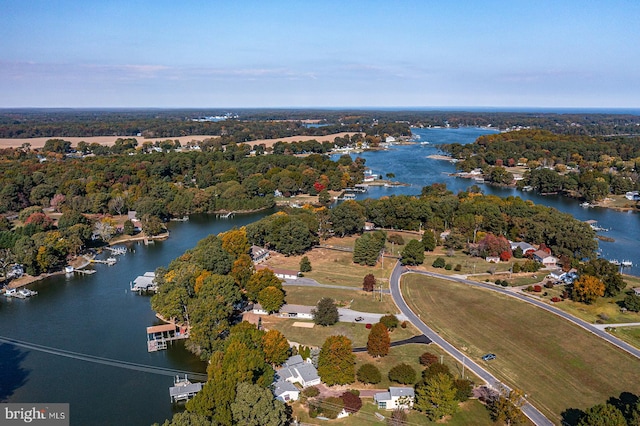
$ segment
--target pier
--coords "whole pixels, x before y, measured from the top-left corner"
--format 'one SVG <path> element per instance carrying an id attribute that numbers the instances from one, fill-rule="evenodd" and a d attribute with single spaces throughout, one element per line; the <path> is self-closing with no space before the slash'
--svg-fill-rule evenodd
<path id="1" fill-rule="evenodd" d="M 112 257 L 110 257 L 105 260 L 101 260 L 93 259 L 92 258 L 91 263 L 97 263 L 106 264 L 110 266 L 114 265 L 117 263 L 117 259 Z"/>
<path id="2" fill-rule="evenodd" d="M 236 214 L 232 211 L 222 214 L 218 214 L 217 217 L 220 218 L 225 219 L 233 217 L 234 214 Z"/>
<path id="3" fill-rule="evenodd" d="M 130 290 L 134 292 L 138 292 L 140 295 L 144 292 L 157 292 L 157 285 L 155 281 L 155 272 L 147 272 L 143 275 L 138 277 L 132 282 L 130 282 Z"/>
<path id="4" fill-rule="evenodd" d="M 197 383 L 192 383 L 188 380 L 186 374 L 184 379 L 180 379 L 178 375 L 174 380 L 174 386 L 170 387 L 169 391 L 171 402 L 174 403 L 182 401 L 186 401 L 192 398 L 197 393 L 202 389 L 202 383 L 196 382 Z"/>
<path id="5" fill-rule="evenodd" d="M 118 246 L 116 247 L 104 247 L 104 249 L 109 251 L 114 255 L 123 255 L 127 253 L 127 248 L 122 246 Z"/>
<path id="6" fill-rule="evenodd" d="M 179 326 L 173 323 L 166 324 L 148 327 L 147 328 L 147 340 L 148 352 L 153 352 L 167 349 L 167 344 L 177 340 L 187 339 L 189 336 L 189 331 L 187 326 Z"/>

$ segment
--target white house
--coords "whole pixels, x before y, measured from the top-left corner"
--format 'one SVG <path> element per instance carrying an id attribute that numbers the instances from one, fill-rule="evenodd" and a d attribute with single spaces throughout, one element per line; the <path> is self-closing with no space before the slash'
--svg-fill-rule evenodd
<path id="1" fill-rule="evenodd" d="M 312 363 L 304 361 L 300 355 L 296 355 L 291 357 L 284 363 L 282 368 L 276 373 L 279 380 L 283 380 L 292 383 L 299 383 L 304 388 L 311 386 L 319 385 L 321 381 L 316 369 Z"/>
<path id="2" fill-rule="evenodd" d="M 273 391 L 275 398 L 283 402 L 295 401 L 299 399 L 300 392 L 298 388 L 291 383 L 287 381 L 283 380 L 277 380 L 273 385 Z"/>
<path id="3" fill-rule="evenodd" d="M 313 315 L 311 311 L 314 307 L 310 306 L 289 304 L 285 304 L 280 308 L 279 313 L 281 317 L 295 318 L 304 319 L 313 319 Z"/>
<path id="4" fill-rule="evenodd" d="M 634 294 L 638 296 L 640 296 L 640 287 L 635 287 L 637 288 L 633 288 Z"/>
<path id="5" fill-rule="evenodd" d="M 543 264 L 544 268 L 556 268 L 558 259 L 550 254 L 543 250 L 538 250 L 533 253 L 533 259 Z"/>
<path id="6" fill-rule="evenodd" d="M 274 268 L 262 265 L 256 265 L 256 271 L 264 269 L 268 269 L 272 270 L 275 276 L 283 280 L 290 279 L 294 280 L 298 278 L 299 271 L 282 269 L 278 268 Z"/>
<path id="7" fill-rule="evenodd" d="M 398 408 L 409 408 L 413 407 L 415 396 L 414 388 L 408 387 L 389 387 L 389 391 L 377 393 L 374 396 L 374 402 L 378 403 L 378 408 L 381 409 L 392 410 Z"/>

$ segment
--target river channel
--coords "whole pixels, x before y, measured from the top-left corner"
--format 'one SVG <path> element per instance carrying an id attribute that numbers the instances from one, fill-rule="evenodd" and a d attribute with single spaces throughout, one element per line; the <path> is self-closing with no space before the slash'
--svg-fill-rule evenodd
<path id="1" fill-rule="evenodd" d="M 169 224 L 171 235 L 168 240 L 146 246 L 138 243 L 126 245 L 131 250 L 113 266 L 96 265 L 97 274 L 89 275 L 56 276 L 31 286 L 40 294 L 28 300 L 0 300 L 0 336 L 66 351 L 117 361 L 185 371 L 204 372 L 207 366 L 177 344 L 165 351 L 147 353 L 145 327 L 157 323 L 148 298 L 129 291 L 129 283 L 137 276 L 165 265 L 210 233 L 215 234 L 253 222 L 271 212 L 248 215 L 240 215 L 227 219 L 216 219 L 212 216 L 192 215 L 189 222 L 173 222 Z M 168 387 L 173 384 L 171 376 L 123 368 L 40 351 L 27 349 L 0 342 L 0 401 L 21 403 L 69 403 L 71 425 L 149 425 L 171 417 L 175 409 L 169 401 Z M 422 186 L 444 181 L 453 192 L 464 190 L 475 182 L 448 176 L 456 170 L 451 163 L 426 158 L 438 152 L 435 144 L 452 142 L 469 143 L 492 130 L 463 128 L 459 129 L 413 129 L 424 144 L 395 146 L 388 150 L 358 154 L 376 174 L 394 173 L 397 181 L 409 183 L 408 187 L 375 187 L 359 197 L 377 197 L 396 194 L 419 194 Z M 600 243 L 603 257 L 632 260 L 635 265 L 640 264 L 640 253 L 636 251 L 640 230 L 637 213 L 622 213 L 598 208 L 584 209 L 576 201 L 554 196 L 540 196 L 533 193 L 480 185 L 484 193 L 505 196 L 516 195 L 569 213 L 582 220 L 595 219 L 603 228 L 611 228 L 606 234 L 615 239 L 616 243 Z M 637 266 L 626 272 L 640 274 Z"/>

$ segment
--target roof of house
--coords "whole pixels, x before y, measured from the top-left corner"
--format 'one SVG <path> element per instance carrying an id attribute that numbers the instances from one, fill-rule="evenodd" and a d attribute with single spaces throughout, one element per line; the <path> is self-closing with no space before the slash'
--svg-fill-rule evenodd
<path id="1" fill-rule="evenodd" d="M 514 242 L 510 241 L 510 245 L 512 250 L 514 250 L 518 247 L 524 252 L 531 250 L 535 251 L 535 247 L 530 244 L 526 242 Z"/>
<path id="2" fill-rule="evenodd" d="M 305 383 L 319 379 L 319 376 L 315 367 L 310 363 L 304 362 L 299 354 L 291 357 L 284 363 L 284 367 L 276 372 L 281 379 L 286 380 L 290 378 L 300 376 Z"/>
<path id="3" fill-rule="evenodd" d="M 202 388 L 203 384 L 199 382 L 177 386 L 173 386 L 169 388 L 170 396 L 173 397 L 187 394 L 191 393 L 195 393 L 199 392 Z"/>
<path id="4" fill-rule="evenodd" d="M 398 397 L 407 396 L 414 397 L 415 395 L 414 388 L 410 387 L 389 387 L 389 391 L 391 395 L 391 397 Z"/>
<path id="5" fill-rule="evenodd" d="M 281 395 L 287 392 L 299 392 L 299 389 L 297 388 L 291 383 L 284 380 L 279 380 L 274 383 L 274 394 L 276 397 Z"/>
<path id="6" fill-rule="evenodd" d="M 269 253 L 269 249 L 268 251 L 267 249 L 254 245 L 250 247 L 251 253 L 251 257 L 254 258 L 259 257 L 261 256 Z"/>
<path id="7" fill-rule="evenodd" d="M 311 311 L 315 308 L 312 306 L 299 305 L 289 304 L 285 304 L 280 308 L 279 312 L 282 313 L 294 313 L 307 314 L 311 314 Z"/>
<path id="8" fill-rule="evenodd" d="M 288 358 L 283 365 L 286 367 L 290 367 L 299 364 L 303 363 L 304 361 L 301 355 L 295 355 Z"/>
<path id="9" fill-rule="evenodd" d="M 541 259 L 544 259 L 551 256 L 552 255 L 543 250 L 536 250 L 533 255 Z"/>
<path id="10" fill-rule="evenodd" d="M 374 394 L 374 401 L 378 402 L 381 401 L 387 401 L 391 400 L 391 396 L 390 392 L 382 392 Z"/>

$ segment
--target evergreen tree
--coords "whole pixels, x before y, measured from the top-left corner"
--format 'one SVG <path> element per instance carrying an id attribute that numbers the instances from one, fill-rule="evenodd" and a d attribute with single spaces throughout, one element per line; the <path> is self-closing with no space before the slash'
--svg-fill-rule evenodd
<path id="1" fill-rule="evenodd" d="M 401 253 L 401 263 L 404 265 L 419 265 L 423 263 L 425 258 L 424 253 L 424 248 L 421 242 L 412 238 L 407 244 L 404 248 Z"/>
<path id="2" fill-rule="evenodd" d="M 426 230 L 425 230 L 421 240 L 425 250 L 428 251 L 433 251 L 437 245 L 437 241 L 435 235 L 433 231 L 429 229 L 428 229 Z"/>
<path id="3" fill-rule="evenodd" d="M 332 325 L 338 322 L 339 318 L 339 313 L 336 305 L 334 300 L 330 298 L 324 297 L 318 303 L 315 309 L 312 310 L 313 319 L 316 324 L 326 326 Z"/>
<path id="4" fill-rule="evenodd" d="M 312 271 L 312 267 L 310 262 L 307 256 L 305 256 L 300 260 L 299 267 L 300 272 L 308 272 Z"/>
<path id="5" fill-rule="evenodd" d="M 457 409 L 457 402 L 455 398 L 456 392 L 451 377 L 445 374 L 440 373 L 416 387 L 415 393 L 416 395 L 416 400 L 414 404 L 414 408 L 426 414 L 429 420 L 436 421 L 445 416 L 454 414 Z"/>

